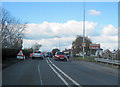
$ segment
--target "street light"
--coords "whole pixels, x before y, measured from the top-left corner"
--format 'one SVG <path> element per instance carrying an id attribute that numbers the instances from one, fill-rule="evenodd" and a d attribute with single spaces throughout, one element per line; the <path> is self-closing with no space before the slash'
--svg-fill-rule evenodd
<path id="1" fill-rule="evenodd" d="M 60 36 L 53 36 L 59 38 L 59 51 L 60 49 Z"/>
<path id="2" fill-rule="evenodd" d="M 85 0 L 84 1 L 84 7 L 83 12 L 84 12 L 83 25 L 83 43 L 85 43 Z M 83 47 L 83 60 L 84 58 L 84 51 L 85 53 L 84 45 Z"/>

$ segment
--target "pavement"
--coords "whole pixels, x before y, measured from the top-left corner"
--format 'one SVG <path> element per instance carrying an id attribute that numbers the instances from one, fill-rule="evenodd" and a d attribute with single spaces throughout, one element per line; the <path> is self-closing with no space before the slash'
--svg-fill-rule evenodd
<path id="1" fill-rule="evenodd" d="M 43 60 L 37 59 L 28 59 L 24 61 L 21 61 L 12 65 L 8 67 L 3 69 L 2 74 L 2 83 L 3 87 L 6 85 L 8 86 L 13 85 L 19 85 L 34 86 L 32 87 L 39 86 L 68 86 L 75 86 L 80 87 L 89 86 L 93 87 L 95 86 L 99 86 L 103 87 L 103 85 L 106 86 L 110 87 L 110 86 L 114 87 L 118 87 L 118 69 L 107 67 L 94 63 L 92 63 L 84 61 L 79 61 L 71 59 L 69 60 L 71 61 L 55 61 L 54 58 L 44 58 Z"/>

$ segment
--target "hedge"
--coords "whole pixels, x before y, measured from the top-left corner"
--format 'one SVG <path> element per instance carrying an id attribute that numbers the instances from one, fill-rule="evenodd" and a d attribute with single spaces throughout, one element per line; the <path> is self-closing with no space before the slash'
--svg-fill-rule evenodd
<path id="1" fill-rule="evenodd" d="M 17 55 L 20 50 L 20 49 L 7 48 L 2 48 L 2 60 L 5 60 L 7 58 L 16 58 Z"/>

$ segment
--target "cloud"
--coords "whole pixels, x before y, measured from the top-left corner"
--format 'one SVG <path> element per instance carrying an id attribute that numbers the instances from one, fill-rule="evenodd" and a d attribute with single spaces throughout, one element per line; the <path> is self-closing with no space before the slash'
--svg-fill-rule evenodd
<path id="1" fill-rule="evenodd" d="M 33 44 L 37 43 L 42 44 L 42 46 L 40 50 L 45 51 L 52 51 L 53 48 L 59 48 L 59 44 L 60 45 L 60 49 L 69 48 L 70 48 L 70 44 L 71 45 L 73 40 L 75 40 L 75 37 L 66 37 L 56 38 L 58 37 L 54 38 L 44 39 L 39 40 L 35 40 L 23 39 L 23 48 L 27 48 L 32 47 Z"/>
<path id="2" fill-rule="evenodd" d="M 54 48 L 59 48 L 59 42 L 60 44 L 60 49 L 69 48 L 71 47 L 72 41 L 74 41 L 77 35 L 83 35 L 83 22 L 81 21 L 77 21 L 71 20 L 64 23 L 54 23 L 44 22 L 41 24 L 27 24 L 27 26 L 26 30 L 23 44 L 23 48 L 29 47 L 36 43 L 36 42 L 42 44 L 41 50 L 44 51 L 50 51 Z M 118 37 L 118 29 L 113 26 L 112 24 L 108 24 L 107 26 L 103 26 L 103 28 L 97 32 L 98 23 L 97 22 L 93 22 L 87 21 L 85 22 L 86 28 L 85 27 L 86 33 L 86 35 L 90 37 L 90 39 L 94 42 L 100 43 L 101 44 L 101 48 L 105 49 L 109 48 L 113 49 L 117 49 Z M 54 37 L 55 35 L 59 36 L 61 37 Z"/>
<path id="3" fill-rule="evenodd" d="M 72 36 L 81 35 L 82 35 L 83 31 L 83 23 L 82 21 L 78 22 L 78 21 L 71 20 L 65 23 L 52 23 L 44 22 L 41 24 L 27 24 L 27 26 L 24 39 L 37 40 L 43 39 L 43 38 L 47 39 L 54 38 L 52 37 L 56 35 L 59 36 L 64 37 L 68 37 L 72 35 Z M 86 25 L 86 32 L 87 30 L 86 34 L 91 36 L 93 35 L 97 35 L 97 32 L 95 31 L 97 24 L 96 22 L 90 22 L 86 21 L 85 23 Z"/>
<path id="4" fill-rule="evenodd" d="M 99 11 L 97 11 L 93 9 L 92 9 L 87 12 L 91 15 L 100 15 L 102 13 Z"/>
<path id="5" fill-rule="evenodd" d="M 118 47 L 118 29 L 113 26 L 114 25 L 109 24 L 108 25 L 103 27 L 103 29 L 99 32 L 101 33 L 99 36 L 91 37 L 93 41 L 94 39 L 94 42 L 100 43 L 102 47 L 100 48 L 108 49 L 109 48 L 113 50 L 113 49 L 117 49 Z"/>
<path id="6" fill-rule="evenodd" d="M 109 36 L 108 35 L 110 36 L 111 34 L 113 36 L 118 34 L 118 29 L 113 26 L 114 25 L 109 24 L 108 26 L 104 26 L 103 31 L 102 29 L 102 34 Z"/>

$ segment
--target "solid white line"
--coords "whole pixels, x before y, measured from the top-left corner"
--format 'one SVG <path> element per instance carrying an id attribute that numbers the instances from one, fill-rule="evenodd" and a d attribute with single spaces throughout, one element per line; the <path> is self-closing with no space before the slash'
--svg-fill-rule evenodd
<path id="1" fill-rule="evenodd" d="M 41 76 L 40 69 L 40 63 L 38 66 L 39 77 L 40 79 L 40 85 L 43 85 Z"/>
<path id="2" fill-rule="evenodd" d="M 65 76 L 74 83 L 74 84 L 79 86 L 80 87 L 81 87 L 80 84 L 79 84 L 74 80 L 65 73 L 54 64 L 53 65 L 52 61 L 50 61 L 49 57 L 48 59 L 53 66 L 58 70 Z"/>
<path id="3" fill-rule="evenodd" d="M 65 85 L 69 86 L 69 85 L 61 75 L 51 66 L 46 57 L 46 60 L 51 69 L 55 72 L 58 76 L 65 84 Z"/>

